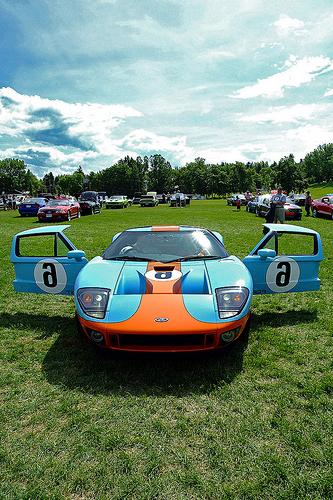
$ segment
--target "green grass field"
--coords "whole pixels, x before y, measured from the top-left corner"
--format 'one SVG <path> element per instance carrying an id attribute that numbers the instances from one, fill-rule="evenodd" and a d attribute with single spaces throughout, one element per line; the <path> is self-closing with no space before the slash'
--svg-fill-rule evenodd
<path id="1" fill-rule="evenodd" d="M 248 343 L 240 343 L 229 350 L 212 355 L 101 355 L 80 340 L 75 331 L 73 298 L 15 294 L 12 288 L 13 270 L 8 260 L 12 236 L 18 231 L 37 226 L 34 219 L 21 218 L 11 211 L 0 213 L 1 240 L 0 245 L 0 386 L 1 390 L 0 439 L 0 498 L 27 499 L 224 499 L 333 499 L 332 339 L 333 221 L 305 217 L 300 224 L 319 230 L 323 238 L 325 258 L 321 268 L 322 288 L 320 292 L 256 297 L 253 304 L 253 323 Z M 261 220 L 243 211 L 238 213 L 223 201 L 197 201 L 185 209 L 132 207 L 124 210 L 105 210 L 99 215 L 74 220 L 67 234 L 79 248 L 85 250 L 89 258 L 101 253 L 110 242 L 112 235 L 128 227 L 155 224 L 187 224 L 207 227 L 223 233 L 228 251 L 243 258 L 262 236 Z"/>

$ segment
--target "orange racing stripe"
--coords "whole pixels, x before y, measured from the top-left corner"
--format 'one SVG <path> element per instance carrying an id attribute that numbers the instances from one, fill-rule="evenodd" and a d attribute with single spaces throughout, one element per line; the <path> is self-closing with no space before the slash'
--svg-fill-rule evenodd
<path id="1" fill-rule="evenodd" d="M 152 226 L 152 231 L 157 231 L 161 232 L 166 231 L 170 231 L 175 232 L 180 230 L 179 226 Z"/>

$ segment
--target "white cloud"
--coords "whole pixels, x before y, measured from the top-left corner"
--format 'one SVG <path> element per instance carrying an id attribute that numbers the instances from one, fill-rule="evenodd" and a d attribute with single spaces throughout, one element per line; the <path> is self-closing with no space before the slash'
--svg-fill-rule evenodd
<path id="1" fill-rule="evenodd" d="M 333 70 L 333 61 L 326 57 L 322 56 L 306 57 L 299 59 L 291 55 L 284 65 L 283 70 L 275 74 L 264 79 L 258 79 L 256 83 L 242 88 L 235 92 L 232 97 L 240 99 L 247 99 L 257 97 L 276 98 L 283 97 L 286 88 L 299 87 L 304 84 L 309 83 L 319 75 Z"/>
<path id="2" fill-rule="evenodd" d="M 179 161 L 188 161 L 191 157 L 193 160 L 194 154 L 193 150 L 186 145 L 187 138 L 184 136 L 169 137 L 156 134 L 143 129 L 136 129 L 125 136 L 118 144 L 122 148 L 134 150 L 145 151 L 153 153 L 158 152 L 165 152 L 170 153 Z"/>
<path id="3" fill-rule="evenodd" d="M 302 149 L 304 153 L 305 152 L 309 152 L 319 146 L 318 145 L 326 143 L 333 142 L 333 131 L 328 129 L 328 128 L 317 125 L 308 125 L 310 124 L 292 129 L 286 132 L 285 136 L 288 141 L 292 144 L 297 144 L 298 149 Z"/>
<path id="4" fill-rule="evenodd" d="M 236 146 L 225 147 L 207 148 L 200 149 L 195 152 L 195 157 L 201 157 L 206 159 L 207 163 L 236 162 L 236 161 L 245 162 L 251 161 L 253 154 L 262 154 L 266 153 L 267 149 L 266 145 L 259 143 L 243 143 Z M 191 159 L 193 160 L 194 156 L 192 155 Z"/>
<path id="5" fill-rule="evenodd" d="M 333 89 L 329 89 L 325 92 L 324 97 L 326 97 L 333 96 Z"/>
<path id="6" fill-rule="evenodd" d="M 214 48 L 216 49 L 211 49 L 206 51 L 199 54 L 199 58 L 204 60 L 211 61 L 216 61 L 226 59 L 231 59 L 235 57 L 235 55 L 233 52 L 219 48 Z"/>
<path id="7" fill-rule="evenodd" d="M 327 111 L 327 106 L 315 104 L 298 104 L 291 106 L 284 106 L 270 107 L 266 112 L 249 115 L 241 116 L 239 121 L 243 122 L 258 123 L 263 123 L 267 122 L 275 124 L 290 123 L 296 123 L 300 121 L 309 120 L 319 113 Z"/>
<path id="8" fill-rule="evenodd" d="M 305 26 L 303 21 L 296 18 L 292 18 L 286 15 L 280 15 L 279 19 L 273 23 L 279 36 L 285 37 L 292 33 L 297 35 L 305 33 L 304 26 Z"/>
<path id="9" fill-rule="evenodd" d="M 60 100 L 54 100 L 43 98 L 37 95 L 31 96 L 21 94 L 10 88 L 0 88 L 0 133 L 12 136 L 24 135 L 30 132 L 47 130 L 52 128 L 51 120 L 54 115 L 65 128 L 69 138 L 77 138 L 88 145 L 93 144 L 97 150 L 109 147 L 113 130 L 119 126 L 121 122 L 128 118 L 142 116 L 141 112 L 129 106 L 117 105 L 107 105 L 95 103 L 70 103 Z"/>
<path id="10" fill-rule="evenodd" d="M 120 132 L 115 130 L 127 119 L 134 117 L 142 117 L 142 113 L 131 107 L 119 105 L 106 105 L 95 103 L 68 103 L 64 101 L 47 99 L 36 96 L 23 95 L 10 88 L 1 88 L 0 93 L 0 133 L 1 157 L 20 157 L 30 165 L 36 165 L 40 171 L 44 168 L 42 164 L 58 173 L 67 168 L 76 168 L 79 164 L 88 163 L 90 168 L 96 165 L 100 168 L 112 161 L 116 161 L 126 155 L 136 156 L 142 154 L 152 154 L 156 152 L 162 152 L 166 156 L 178 161 L 186 161 L 194 157 L 193 150 L 186 145 L 186 136 L 171 136 L 161 135 L 142 129 L 134 129 L 119 139 Z"/>

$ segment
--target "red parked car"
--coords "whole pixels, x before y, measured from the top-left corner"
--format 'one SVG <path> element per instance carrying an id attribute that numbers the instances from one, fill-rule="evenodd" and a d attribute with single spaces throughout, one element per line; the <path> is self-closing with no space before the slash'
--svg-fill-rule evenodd
<path id="1" fill-rule="evenodd" d="M 328 194 L 330 195 L 326 195 L 320 199 L 316 200 L 313 200 L 311 205 L 312 209 L 312 213 L 313 217 L 317 217 L 318 215 L 329 216 L 333 221 L 333 194 Z"/>
<path id="2" fill-rule="evenodd" d="M 47 205 L 39 210 L 37 215 L 40 222 L 65 220 L 69 221 L 75 217 L 80 218 L 81 214 L 80 207 L 79 203 L 73 198 L 59 198 L 55 199 L 50 199 Z"/>

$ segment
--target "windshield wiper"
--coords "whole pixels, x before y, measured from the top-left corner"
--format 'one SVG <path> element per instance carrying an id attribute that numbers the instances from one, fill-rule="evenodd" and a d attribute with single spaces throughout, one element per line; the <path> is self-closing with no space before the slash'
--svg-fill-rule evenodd
<path id="1" fill-rule="evenodd" d="M 154 259 L 147 258 L 143 257 L 131 256 L 127 256 L 123 255 L 125 256 L 121 256 L 113 257 L 106 260 L 114 260 L 121 261 L 119 260 L 130 261 L 135 261 L 150 262 L 154 260 Z"/>
<path id="2" fill-rule="evenodd" d="M 180 258 L 178 259 L 174 259 L 177 261 L 182 261 L 199 260 L 215 260 L 224 258 L 221 256 L 208 256 L 192 255 L 194 256 L 189 256 Z"/>

